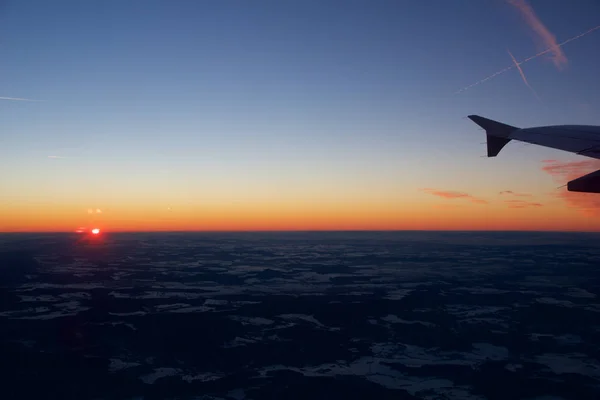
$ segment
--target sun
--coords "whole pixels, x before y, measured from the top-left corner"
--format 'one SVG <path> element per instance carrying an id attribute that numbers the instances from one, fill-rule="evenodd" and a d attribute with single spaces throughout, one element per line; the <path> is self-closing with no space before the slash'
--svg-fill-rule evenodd
<path id="1" fill-rule="evenodd" d="M 92 234 L 97 235 L 100 233 L 100 229 L 96 228 L 95 228 L 91 230 Z"/>

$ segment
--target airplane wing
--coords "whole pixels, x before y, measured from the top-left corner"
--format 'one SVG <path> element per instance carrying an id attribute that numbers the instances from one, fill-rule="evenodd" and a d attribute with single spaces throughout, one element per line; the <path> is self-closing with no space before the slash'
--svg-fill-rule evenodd
<path id="1" fill-rule="evenodd" d="M 487 157 L 496 157 L 504 146 L 512 140 L 515 140 L 574 153 L 580 155 L 600 159 L 600 126 L 576 125 L 564 125 L 527 128 L 522 129 L 475 115 L 469 115 L 470 119 L 486 131 L 487 141 Z M 600 193 L 600 170 L 569 182 L 567 186 L 569 191 Z"/>

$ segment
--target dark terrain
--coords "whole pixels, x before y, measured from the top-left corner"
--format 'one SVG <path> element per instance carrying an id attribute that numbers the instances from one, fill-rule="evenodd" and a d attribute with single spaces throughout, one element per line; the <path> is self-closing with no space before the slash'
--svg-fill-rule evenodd
<path id="1" fill-rule="evenodd" d="M 596 234 L 545 233 L 405 232 L 322 233 L 209 233 L 105 234 L 95 238 L 73 234 L 0 234 L 0 364 L 2 368 L 0 399 L 346 399 L 600 399 L 600 236 Z"/>

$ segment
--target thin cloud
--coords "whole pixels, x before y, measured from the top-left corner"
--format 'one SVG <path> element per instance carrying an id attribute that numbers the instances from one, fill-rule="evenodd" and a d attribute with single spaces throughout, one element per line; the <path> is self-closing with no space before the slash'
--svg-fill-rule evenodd
<path id="1" fill-rule="evenodd" d="M 0 97 L 0 100 L 14 101 L 18 101 L 35 102 L 43 102 L 43 100 L 38 100 L 23 98 L 5 97 Z"/>
<path id="2" fill-rule="evenodd" d="M 468 200 L 476 204 L 488 204 L 488 201 L 484 200 L 463 192 L 451 191 L 446 191 L 427 188 L 421 189 L 421 190 L 427 193 L 446 199 L 463 199 Z"/>
<path id="3" fill-rule="evenodd" d="M 565 189 L 562 189 L 554 195 L 555 197 L 562 200 L 568 207 L 576 210 L 586 215 L 593 216 L 600 216 L 600 196 L 595 193 L 585 193 L 571 192 Z"/>
<path id="4" fill-rule="evenodd" d="M 543 204 L 536 202 L 532 202 L 521 200 L 505 200 L 504 203 L 510 208 L 524 208 L 541 207 L 544 205 Z"/>
<path id="5" fill-rule="evenodd" d="M 443 209 L 458 209 L 463 208 L 463 205 L 456 204 L 450 203 L 440 203 L 442 204 L 437 204 L 433 205 L 434 208 Z"/>
<path id="6" fill-rule="evenodd" d="M 568 60 L 564 53 L 557 42 L 554 34 L 552 34 L 539 18 L 531 6 L 527 2 L 526 0 L 507 0 L 507 2 L 517 8 L 524 18 L 527 25 L 531 28 L 535 35 L 535 40 L 543 48 L 547 48 L 551 54 L 552 63 L 559 69 L 563 69 L 568 64 Z"/>
<path id="7" fill-rule="evenodd" d="M 472 198 L 471 196 L 470 200 L 472 200 L 470 201 L 476 204 L 488 204 L 488 201 L 482 199 Z"/>
<path id="8" fill-rule="evenodd" d="M 525 84 L 532 92 L 539 101 L 541 101 L 541 99 L 535 90 L 529 83 L 522 69 L 517 61 L 511 52 L 507 49 L 508 52 L 510 56 L 513 61 L 515 66 L 518 70 L 521 76 L 521 77 Z"/>
<path id="9" fill-rule="evenodd" d="M 531 194 L 523 193 L 519 193 L 509 190 L 505 190 L 507 191 L 502 191 L 498 193 L 501 195 L 509 195 L 517 197 L 529 197 L 533 196 Z"/>
<path id="10" fill-rule="evenodd" d="M 563 181 L 570 181 L 600 168 L 600 160 L 594 159 L 587 160 L 566 162 L 562 162 L 555 160 L 543 160 L 544 165 L 542 166 L 542 170 L 546 172 L 558 180 Z"/>
<path id="11" fill-rule="evenodd" d="M 67 159 L 67 158 L 71 159 L 79 157 L 75 154 L 83 149 L 83 147 L 64 147 L 62 148 L 47 148 L 43 150 L 51 155 L 46 156 L 49 158 L 62 159 Z M 58 155 L 62 153 L 64 155 Z"/>
<path id="12" fill-rule="evenodd" d="M 504 68 L 492 74 L 487 77 L 482 79 L 463 88 L 456 91 L 455 94 L 463 92 L 475 86 L 477 86 L 498 76 L 517 67 L 515 64 Z M 557 45 L 559 48 L 571 42 L 589 34 L 595 31 L 600 29 L 600 24 L 580 34 L 568 39 L 561 43 Z M 554 48 L 549 48 L 529 57 L 518 63 L 517 62 L 518 66 L 522 65 L 527 62 L 531 61 L 543 55 L 550 53 Z"/>
<path id="13" fill-rule="evenodd" d="M 563 185 L 572 180 L 592 172 L 596 170 L 600 169 L 600 160 L 592 160 L 575 161 L 567 162 L 562 162 L 555 160 L 543 160 L 542 170 L 552 176 L 556 182 Z M 571 192 L 563 188 L 553 194 L 560 199 L 569 207 L 577 210 L 587 215 L 600 215 L 600 195 L 593 193 L 587 193 Z"/>

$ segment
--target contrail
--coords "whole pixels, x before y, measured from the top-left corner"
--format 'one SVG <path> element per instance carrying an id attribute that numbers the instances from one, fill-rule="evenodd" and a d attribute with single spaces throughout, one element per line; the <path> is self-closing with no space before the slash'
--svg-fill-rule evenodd
<path id="1" fill-rule="evenodd" d="M 551 47 L 530 57 L 525 59 L 518 63 L 510 66 L 498 71 L 491 75 L 479 81 L 465 87 L 455 92 L 457 94 L 467 90 L 473 87 L 481 84 L 491 79 L 523 64 L 541 56 L 550 52 L 555 51 L 556 47 Z M 562 47 L 568 43 L 580 38 L 593 32 L 600 29 L 600 25 L 595 27 L 588 30 L 561 43 L 557 44 L 557 47 Z"/>
<path id="2" fill-rule="evenodd" d="M 507 49 L 508 52 L 513 61 L 515 66 L 518 70 L 522 78 L 522 79 L 526 85 L 533 93 L 540 102 L 542 100 L 541 99 L 537 93 L 529 83 L 522 69 L 517 61 L 511 52 Z"/>
<path id="3" fill-rule="evenodd" d="M 0 100 L 18 101 L 37 102 L 41 102 L 44 100 L 38 100 L 22 98 L 6 97 L 0 97 Z"/>
<path id="4" fill-rule="evenodd" d="M 562 69 L 562 67 L 568 64 L 568 59 L 558 45 L 555 37 L 548 29 L 539 18 L 529 3 L 525 0 L 507 0 L 507 2 L 518 9 L 524 18 L 526 23 L 536 35 L 538 39 L 542 41 L 547 47 L 552 49 L 552 61 L 558 69 Z"/>

